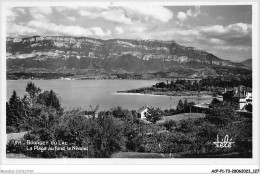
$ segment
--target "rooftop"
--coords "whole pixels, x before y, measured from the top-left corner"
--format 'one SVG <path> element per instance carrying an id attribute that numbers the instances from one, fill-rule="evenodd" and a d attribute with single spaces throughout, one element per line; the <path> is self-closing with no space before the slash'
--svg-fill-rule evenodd
<path id="1" fill-rule="evenodd" d="M 139 113 L 140 113 L 144 111 L 144 110 L 148 108 L 148 107 L 149 106 L 145 105 L 136 111 Z"/>

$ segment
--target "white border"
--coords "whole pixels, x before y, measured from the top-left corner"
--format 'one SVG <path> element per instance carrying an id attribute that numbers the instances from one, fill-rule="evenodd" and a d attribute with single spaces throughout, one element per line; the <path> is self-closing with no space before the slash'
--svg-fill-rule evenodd
<path id="1" fill-rule="evenodd" d="M 224 165 L 189 165 L 188 167 L 183 165 L 173 165 L 175 166 L 169 165 L 143 165 L 145 166 L 137 165 L 83 165 L 79 165 L 75 166 L 67 165 L 49 166 L 43 165 L 17 165 L 15 166 L 4 166 L 2 170 L 14 170 L 13 174 L 14 173 L 18 173 L 17 170 L 33 170 L 33 173 L 60 173 L 62 174 L 69 173 L 73 174 L 78 173 L 109 173 L 113 174 L 132 173 L 141 173 L 152 174 L 156 173 L 160 174 L 167 173 L 196 173 L 200 174 L 205 173 L 211 173 L 212 170 L 216 169 L 220 170 L 221 169 L 225 169 L 223 170 L 229 169 L 230 171 L 238 169 L 250 169 L 251 171 L 260 167 L 257 165 L 228 165 L 230 166 Z"/>
<path id="2" fill-rule="evenodd" d="M 160 2 L 156 1 L 150 2 L 121 2 L 116 1 L 112 2 L 104 1 L 106 2 L 84 2 L 80 1 L 76 2 L 45 2 L 32 2 L 10 1 L 4 0 L 2 6 L 2 16 L 1 49 L 1 83 L 1 117 L 1 126 L 2 130 L 1 139 L 1 164 L 30 164 L 34 165 L 41 164 L 73 164 L 77 165 L 82 164 L 119 164 L 124 165 L 133 164 L 131 165 L 151 164 L 162 165 L 171 164 L 178 165 L 179 169 L 185 167 L 184 165 L 194 165 L 198 164 L 209 165 L 239 165 L 238 167 L 247 164 L 259 164 L 259 108 L 256 107 L 259 105 L 259 81 L 258 77 L 259 71 L 259 30 L 259 1 L 221 2 L 211 2 L 213 1 L 205 2 L 192 1 L 172 2 L 168 1 Z M 177 159 L 7 159 L 5 151 L 6 137 L 6 125 L 5 127 L 6 120 L 4 116 L 5 115 L 6 107 L 5 103 L 6 99 L 6 51 L 6 24 L 5 11 L 6 7 L 21 6 L 19 7 L 32 6 L 79 6 L 108 5 L 118 6 L 133 5 L 147 5 L 147 3 L 150 5 L 172 5 L 176 6 L 209 5 L 252 5 L 253 14 L 252 23 L 252 48 L 253 70 L 253 94 L 254 98 L 253 123 L 253 159 L 227 159 L 223 158 L 219 159 L 183 159 L 185 158 Z M 149 165 L 146 172 L 152 173 L 154 171 L 158 171 Z M 70 171 L 68 167 L 62 166 L 63 170 L 59 172 L 65 173 L 66 171 Z M 126 168 L 128 169 L 132 168 L 132 170 L 120 170 L 118 171 L 130 172 L 136 170 L 130 166 Z M 94 166 L 98 171 L 107 172 L 98 167 L 99 166 Z M 41 167 L 42 172 L 43 171 L 48 169 L 44 167 Z M 203 169 L 200 167 L 194 166 L 198 169 Z M 108 168 L 106 166 L 102 169 Z"/>

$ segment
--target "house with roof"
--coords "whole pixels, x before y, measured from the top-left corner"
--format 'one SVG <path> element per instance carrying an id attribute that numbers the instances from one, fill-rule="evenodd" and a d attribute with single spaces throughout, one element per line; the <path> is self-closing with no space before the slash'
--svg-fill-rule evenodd
<path id="1" fill-rule="evenodd" d="M 241 85 L 236 88 L 235 89 L 235 93 L 233 97 L 233 99 L 238 106 L 239 110 L 245 110 L 245 106 L 248 104 L 252 104 L 252 89 Z"/>
<path id="2" fill-rule="evenodd" d="M 138 116 L 138 118 L 143 119 L 145 119 L 146 118 L 145 113 L 147 113 L 148 109 L 148 106 L 146 105 L 137 110 Z"/>
<path id="3" fill-rule="evenodd" d="M 241 85 L 237 87 L 232 88 L 234 89 L 233 90 L 225 91 L 227 92 L 223 94 L 223 101 L 232 102 L 237 106 L 239 110 L 245 110 L 245 106 L 249 104 L 252 104 L 252 89 L 248 87 L 246 87 L 242 85 Z"/>

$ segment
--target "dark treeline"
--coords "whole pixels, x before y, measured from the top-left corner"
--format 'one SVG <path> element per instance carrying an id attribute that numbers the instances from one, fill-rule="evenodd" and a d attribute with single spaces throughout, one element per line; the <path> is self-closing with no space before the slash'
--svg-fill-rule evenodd
<path id="1" fill-rule="evenodd" d="M 250 70 L 243 68 L 232 67 L 218 66 L 214 66 L 212 67 L 216 72 L 217 74 L 225 76 L 229 76 L 233 75 L 234 76 L 252 76 L 252 70 Z"/>
<path id="2" fill-rule="evenodd" d="M 243 85 L 247 87 L 252 87 L 252 77 L 250 76 L 225 76 L 221 77 L 211 77 L 203 78 L 200 80 L 192 80 L 178 79 L 175 81 L 160 82 L 156 84 L 151 87 L 146 87 L 124 91 L 124 92 L 137 93 L 167 92 L 171 92 L 171 95 L 179 95 L 177 94 L 186 95 L 178 92 L 183 92 L 188 91 L 190 96 L 191 95 L 197 95 L 197 91 L 204 92 L 209 92 L 205 94 L 216 94 L 221 95 L 225 88 L 229 89 L 241 85 Z"/>
<path id="3" fill-rule="evenodd" d="M 161 88 L 165 88 L 177 91 L 186 91 L 184 90 L 193 91 L 211 91 L 218 88 L 230 88 L 242 85 L 249 87 L 252 87 L 252 77 L 244 76 L 227 76 L 223 77 L 211 77 L 203 78 L 200 80 L 193 80 L 177 79 L 176 81 L 172 81 L 169 83 L 162 82 L 158 83 L 152 87 Z"/>
<path id="4" fill-rule="evenodd" d="M 229 88 L 236 87 L 240 85 L 244 85 L 244 86 L 252 88 L 252 76 L 241 75 L 239 76 L 228 76 L 218 77 L 212 78 L 214 77 L 203 78 L 201 82 L 202 89 L 204 87 L 208 87 L 212 86 L 214 87 Z"/>
<path id="5" fill-rule="evenodd" d="M 47 122 L 44 122 L 48 119 L 52 122 L 56 119 L 53 117 L 57 117 L 63 114 L 63 109 L 61 106 L 60 101 L 56 94 L 53 90 L 41 92 L 41 89 L 37 87 L 31 82 L 27 84 L 26 90 L 27 94 L 21 99 L 17 94 L 15 90 L 6 105 L 6 120 L 7 132 L 17 132 L 29 130 L 33 127 L 37 127 L 37 124 L 47 124 Z"/>
<path id="6" fill-rule="evenodd" d="M 185 152 L 181 157 L 189 157 L 213 155 L 220 155 L 224 153 L 239 153 L 239 157 L 251 157 L 252 153 L 252 120 L 249 120 L 236 114 L 234 107 L 230 104 L 216 101 L 212 103 L 211 110 L 208 111 L 205 118 L 176 121 L 171 120 L 160 124 L 156 122 L 167 112 L 171 115 L 176 113 L 191 112 L 190 107 L 193 103 L 184 102 L 180 100 L 176 109 L 163 111 L 159 108 L 149 108 L 146 116 L 149 123 L 139 119 L 136 111 L 132 111 L 118 107 L 96 113 L 98 108 L 85 111 L 80 109 L 64 110 L 61 105 L 59 98 L 54 91 L 43 91 L 32 83 L 28 83 L 26 88 L 27 94 L 21 99 L 15 91 L 7 103 L 7 114 L 6 116 L 7 132 L 15 132 L 28 131 L 23 140 L 25 142 L 19 145 L 10 140 L 7 145 L 7 152 L 12 153 L 22 153 L 30 157 L 45 158 L 109 158 L 113 154 L 119 152 L 148 152 L 162 154 Z M 85 147 L 89 150 L 84 151 L 74 150 L 65 151 L 59 150 L 52 151 L 26 150 L 34 145 L 26 146 L 25 140 L 38 141 L 59 141 L 68 143 L 70 146 Z M 231 148 L 225 149 L 216 148 L 212 142 L 216 141 L 217 134 L 221 137 L 228 135 L 236 142 Z"/>

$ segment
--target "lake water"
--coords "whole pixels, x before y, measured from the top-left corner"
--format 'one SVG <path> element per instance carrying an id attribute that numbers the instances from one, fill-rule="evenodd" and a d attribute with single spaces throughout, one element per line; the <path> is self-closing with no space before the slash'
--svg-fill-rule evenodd
<path id="1" fill-rule="evenodd" d="M 97 104 L 101 110 L 109 109 L 117 106 L 121 106 L 124 108 L 137 110 L 138 109 L 145 105 L 156 107 L 159 107 L 163 109 L 175 108 L 178 103 L 179 99 L 184 99 L 185 96 L 175 96 L 171 97 L 165 96 L 143 95 L 133 94 L 120 94 L 115 92 L 124 90 L 151 86 L 159 81 L 143 80 L 33 80 L 34 84 L 44 90 L 52 90 L 57 93 L 61 100 L 63 106 L 67 108 L 75 108 L 79 107 L 83 109 L 89 109 L 91 104 L 94 108 Z M 11 96 L 14 89 L 20 97 L 26 94 L 25 89 L 26 86 L 29 81 L 23 80 L 7 80 L 7 101 Z M 199 102 L 209 102 L 213 99 L 209 95 L 208 97 L 202 98 Z M 197 102 L 196 97 L 192 98 L 188 95 L 188 101 L 192 101 Z"/>

